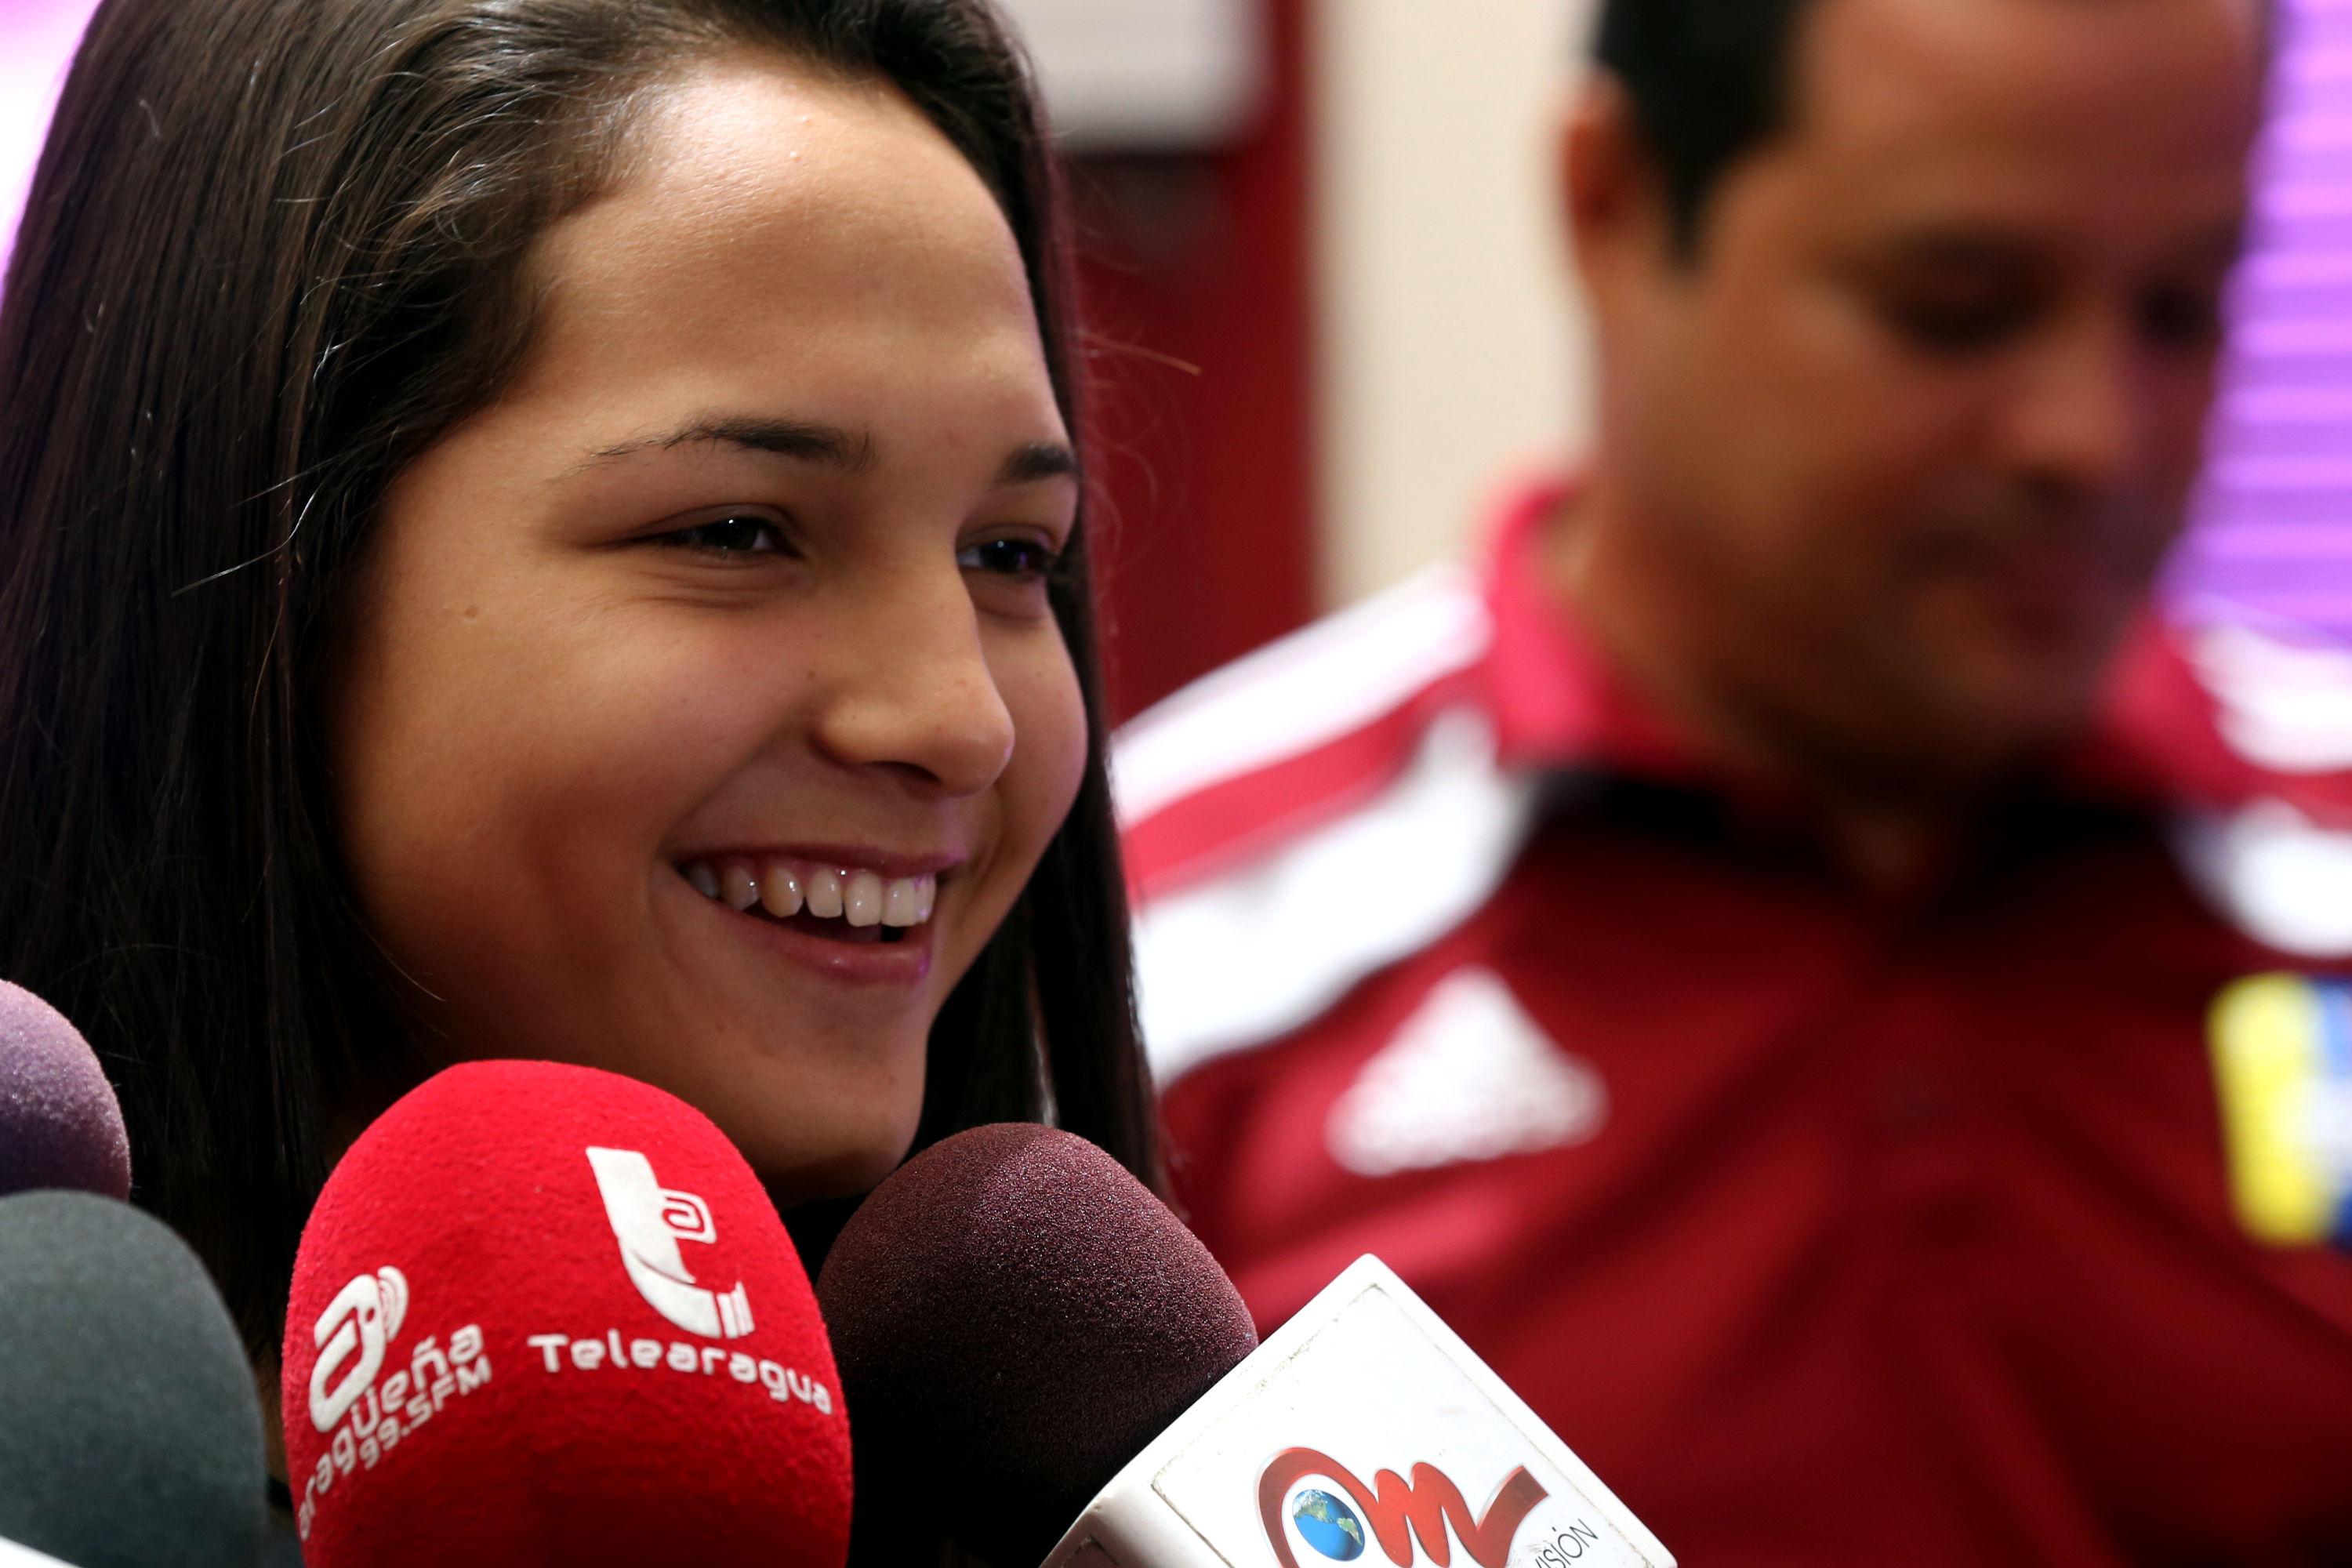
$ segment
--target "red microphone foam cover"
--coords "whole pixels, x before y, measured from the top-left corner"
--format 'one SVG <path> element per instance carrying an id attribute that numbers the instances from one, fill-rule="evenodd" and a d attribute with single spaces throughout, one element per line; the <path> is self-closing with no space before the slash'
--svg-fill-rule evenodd
<path id="1" fill-rule="evenodd" d="M 328 1181 L 304 1233 L 294 1274 L 283 1360 L 283 1419 L 298 1523 L 311 1568 L 754 1562 L 793 1568 L 842 1568 L 852 1504 L 849 1436 L 831 1349 L 804 1270 L 765 1192 L 740 1156 L 710 1121 L 670 1094 L 604 1071 L 550 1063 L 486 1062 L 448 1068 L 406 1096 L 359 1139 Z"/>

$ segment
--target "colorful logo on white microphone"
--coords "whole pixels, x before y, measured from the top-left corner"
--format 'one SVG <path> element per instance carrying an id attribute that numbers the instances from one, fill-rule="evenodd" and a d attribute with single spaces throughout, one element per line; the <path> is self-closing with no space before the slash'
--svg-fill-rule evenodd
<path id="1" fill-rule="evenodd" d="M 686 1267 L 679 1242 L 714 1243 L 717 1230 L 707 1202 L 696 1194 L 661 1187 L 647 1157 L 639 1152 L 591 1147 L 586 1150 L 627 1274 L 646 1302 L 667 1321 L 683 1330 L 710 1339 L 740 1339 L 753 1332 L 753 1317 L 744 1285 L 739 1281 L 730 1291 L 720 1293 L 698 1284 Z"/>
<path id="2" fill-rule="evenodd" d="M 1329 1456 L 1313 1448 L 1293 1447 L 1277 1454 L 1259 1475 L 1258 1504 L 1267 1540 L 1281 1568 L 1300 1568 L 1293 1537 L 1332 1563 L 1353 1563 L 1374 1542 L 1397 1568 L 1412 1568 L 1416 1538 L 1435 1568 L 1451 1568 L 1450 1532 L 1478 1568 L 1506 1568 L 1512 1544 L 1522 1523 L 1549 1493 L 1525 1468 L 1519 1466 L 1505 1478 L 1482 1513 L 1474 1513 L 1459 1488 L 1442 1469 L 1424 1462 L 1413 1465 L 1410 1480 L 1390 1469 L 1379 1470 L 1369 1486 Z M 1564 1538 L 1578 1543 L 1561 1556 L 1565 1565 L 1601 1538 L 1590 1525 L 1579 1521 Z"/>

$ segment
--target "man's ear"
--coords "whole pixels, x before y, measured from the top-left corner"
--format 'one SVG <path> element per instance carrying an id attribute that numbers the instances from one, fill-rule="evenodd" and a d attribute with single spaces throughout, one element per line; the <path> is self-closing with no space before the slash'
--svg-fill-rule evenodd
<path id="1" fill-rule="evenodd" d="M 1571 257 L 1591 298 L 1603 308 L 1638 278 L 1672 264 L 1674 248 L 1664 183 L 1640 128 L 1631 95 L 1611 72 L 1597 68 L 1565 106 L 1558 123 L 1556 181 Z"/>

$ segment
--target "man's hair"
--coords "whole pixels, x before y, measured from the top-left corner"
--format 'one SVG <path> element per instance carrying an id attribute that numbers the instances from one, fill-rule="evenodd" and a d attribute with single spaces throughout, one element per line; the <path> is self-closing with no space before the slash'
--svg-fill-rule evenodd
<path id="1" fill-rule="evenodd" d="M 1664 187 L 1675 248 L 1685 258 L 1696 253 L 1705 204 L 1727 168 L 1782 129 L 1790 113 L 1790 80 L 1799 26 L 1810 0 L 1604 0 L 1595 50 L 1596 62 L 1622 84 Z"/>

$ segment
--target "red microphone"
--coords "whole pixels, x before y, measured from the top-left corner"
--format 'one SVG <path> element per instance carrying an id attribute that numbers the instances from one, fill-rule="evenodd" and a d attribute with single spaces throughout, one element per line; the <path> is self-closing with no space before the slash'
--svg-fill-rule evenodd
<path id="1" fill-rule="evenodd" d="M 799 1258 L 758 1179 L 715 1125 L 670 1094 L 597 1069 L 547 1063 L 487 1062 L 448 1068 L 403 1099 L 359 1139 L 328 1181 L 303 1235 L 293 1279 L 282 1365 L 283 1419 L 298 1525 L 311 1568 L 431 1563 L 451 1568 L 634 1562 L 755 1561 L 798 1568 L 843 1568 L 851 1507 L 850 1441 L 827 1335 Z"/>

